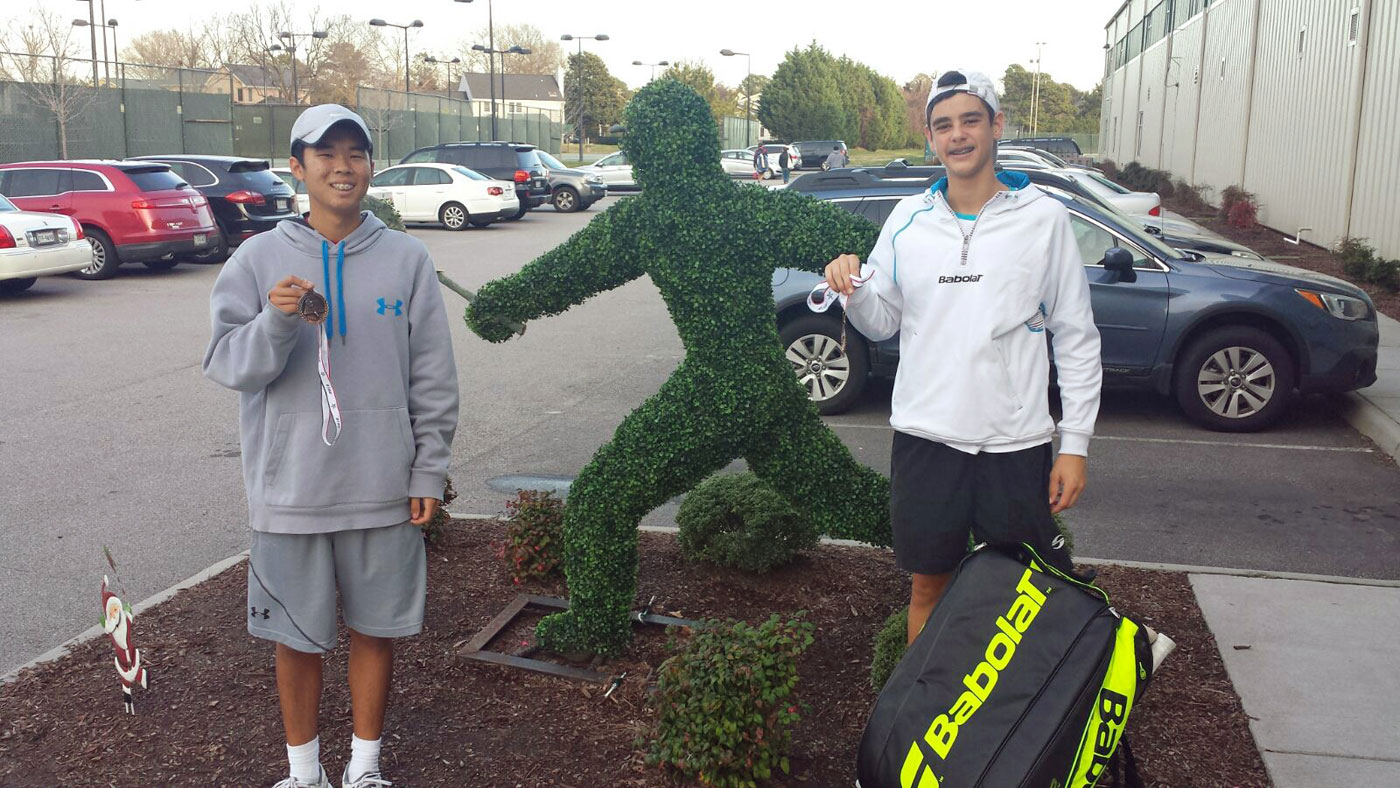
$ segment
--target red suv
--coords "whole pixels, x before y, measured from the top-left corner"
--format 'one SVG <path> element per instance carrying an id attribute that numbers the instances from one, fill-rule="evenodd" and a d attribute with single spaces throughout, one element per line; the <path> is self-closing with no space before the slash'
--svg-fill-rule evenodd
<path id="1" fill-rule="evenodd" d="M 217 228 L 207 200 L 164 163 L 150 162 L 77 160 L 69 161 L 29 162 L 0 165 L 0 192 L 23 210 L 66 214 L 78 221 L 92 247 L 93 264 L 75 274 L 84 279 L 104 279 L 113 275 L 122 263 L 141 262 L 156 270 L 172 268 L 183 257 L 204 251 L 217 242 Z"/>

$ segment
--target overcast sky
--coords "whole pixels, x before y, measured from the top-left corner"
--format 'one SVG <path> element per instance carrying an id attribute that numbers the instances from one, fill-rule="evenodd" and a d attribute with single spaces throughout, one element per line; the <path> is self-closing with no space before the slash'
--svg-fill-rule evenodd
<path id="1" fill-rule="evenodd" d="M 830 52 L 861 61 L 900 84 L 921 72 L 961 68 L 984 71 L 997 80 L 1011 62 L 1033 69 L 1037 41 L 1043 42 L 1043 67 L 1056 79 L 1088 91 L 1102 78 L 1104 27 L 1123 0 L 1000 0 L 996 2 L 917 2 L 894 0 L 743 2 L 736 0 L 613 0 L 609 2 L 550 0 L 494 0 L 495 24 L 530 23 L 549 36 L 609 34 L 610 42 L 584 41 L 585 48 L 602 56 L 614 74 L 635 88 L 647 81 L 651 70 L 631 65 L 632 61 L 700 59 L 712 68 L 721 82 L 734 85 L 745 76 L 745 57 L 721 57 L 721 48 L 751 53 L 753 72 L 771 74 L 789 49 L 815 41 Z M 441 53 L 487 22 L 487 0 L 465 4 L 448 0 L 302 0 L 299 6 L 366 20 L 378 16 L 403 25 L 420 18 L 426 26 L 410 34 L 410 51 Z M 93 0 L 105 4 L 106 17 L 118 19 L 122 41 L 154 29 L 187 26 L 207 13 L 222 14 L 239 9 L 239 2 L 192 2 L 188 0 Z M 86 18 L 88 9 L 82 0 L 40 0 L 43 6 Z M 15 11 L 32 6 L 33 0 L 4 0 L 2 16 L 13 22 Z"/>

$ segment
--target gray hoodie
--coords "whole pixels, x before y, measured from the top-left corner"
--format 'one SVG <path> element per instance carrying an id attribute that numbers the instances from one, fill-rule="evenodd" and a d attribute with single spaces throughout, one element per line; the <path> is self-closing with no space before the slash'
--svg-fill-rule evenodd
<path id="1" fill-rule="evenodd" d="M 442 497 L 458 415 L 459 394 L 448 321 L 431 257 L 418 239 L 390 229 L 367 211 L 359 227 L 339 244 L 332 244 L 303 221 L 288 221 L 243 243 L 225 265 L 211 292 L 212 337 L 202 365 L 207 378 L 239 392 L 242 459 L 252 530 L 279 533 L 317 533 L 394 525 L 410 519 L 409 497 Z M 323 444 L 317 327 L 269 305 L 266 293 L 289 274 L 310 280 L 331 305 L 324 328 L 330 335 L 331 378 L 340 406 L 343 430 L 333 446 Z"/>

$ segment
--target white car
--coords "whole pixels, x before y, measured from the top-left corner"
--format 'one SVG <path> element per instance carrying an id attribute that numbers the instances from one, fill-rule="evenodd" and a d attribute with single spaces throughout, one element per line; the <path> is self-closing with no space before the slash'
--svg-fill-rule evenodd
<path id="1" fill-rule="evenodd" d="M 609 190 L 620 189 L 638 189 L 634 176 L 632 165 L 625 153 L 618 151 L 602 158 L 592 164 L 580 166 L 576 169 L 588 175 L 595 175 L 601 178 Z"/>
<path id="2" fill-rule="evenodd" d="M 1040 157 L 1022 150 L 1010 149 L 998 149 L 996 156 L 996 162 L 1004 168 L 1048 170 L 1054 168 L 1055 165 Z"/>
<path id="3" fill-rule="evenodd" d="M 415 163 L 390 167 L 374 174 L 368 196 L 391 201 L 405 222 L 440 223 L 450 230 L 464 230 L 468 223 L 478 228 L 515 216 L 520 207 L 514 183 L 495 180 L 461 165 L 432 163 Z"/>
<path id="4" fill-rule="evenodd" d="M 309 211 L 309 196 L 304 183 L 296 178 L 289 168 L 273 168 L 272 172 L 282 179 L 295 193 L 297 212 L 304 217 Z"/>
<path id="5" fill-rule="evenodd" d="M 752 151 L 741 149 L 722 150 L 720 161 L 725 173 L 731 177 L 752 178 L 754 171 L 752 159 L 753 155 Z"/>
<path id="6" fill-rule="evenodd" d="M 789 155 L 790 171 L 796 171 L 801 161 L 800 155 L 796 147 L 779 143 L 766 143 L 768 144 L 749 146 L 745 151 L 748 155 L 748 173 L 750 177 L 755 170 L 753 159 L 755 153 L 761 147 L 767 152 L 767 172 L 763 175 L 763 179 L 781 176 L 780 156 L 785 147 Z"/>
<path id="7" fill-rule="evenodd" d="M 78 223 L 63 214 L 22 211 L 0 194 L 0 294 L 18 293 L 32 287 L 39 277 L 81 270 L 92 264 L 93 252 Z"/>
<path id="8" fill-rule="evenodd" d="M 1092 171 L 1075 168 L 1054 169 L 1056 174 L 1073 179 L 1092 192 L 1124 213 L 1139 219 L 1150 217 L 1161 217 L 1161 200 L 1158 194 L 1151 192 L 1134 192 Z"/>

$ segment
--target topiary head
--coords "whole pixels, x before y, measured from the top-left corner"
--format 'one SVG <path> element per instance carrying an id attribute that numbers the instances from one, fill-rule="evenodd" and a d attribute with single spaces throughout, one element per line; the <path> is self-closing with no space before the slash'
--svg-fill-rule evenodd
<path id="1" fill-rule="evenodd" d="M 646 191 L 692 189 L 706 181 L 727 182 L 719 163 L 720 149 L 716 123 L 707 102 L 691 88 L 676 80 L 664 79 L 652 82 L 637 92 L 624 111 L 626 131 L 620 147 L 632 163 L 637 184 Z"/>

